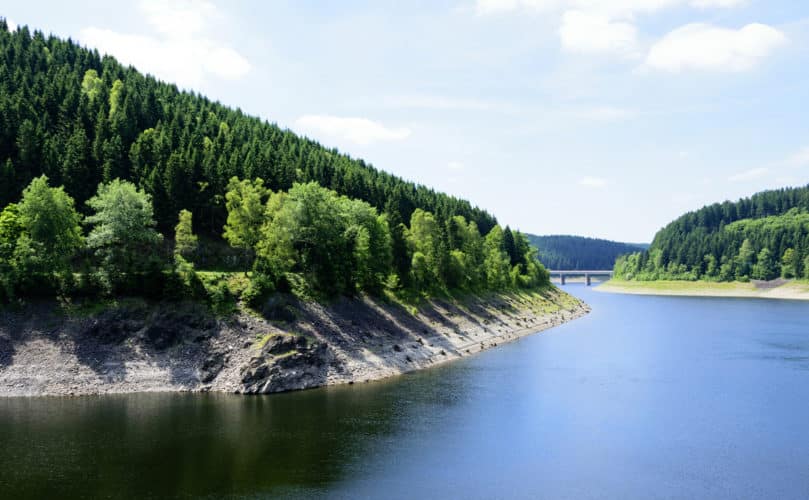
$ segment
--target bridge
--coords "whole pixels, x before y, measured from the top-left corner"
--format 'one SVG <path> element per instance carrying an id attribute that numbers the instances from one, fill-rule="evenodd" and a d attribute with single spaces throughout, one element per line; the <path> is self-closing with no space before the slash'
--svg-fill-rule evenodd
<path id="1" fill-rule="evenodd" d="M 591 285 L 591 278 L 594 276 L 605 276 L 612 278 L 613 274 L 613 270 L 549 270 L 550 276 L 552 277 L 558 276 L 560 280 L 561 285 L 566 285 L 566 277 L 577 276 L 583 276 L 587 287 Z"/>

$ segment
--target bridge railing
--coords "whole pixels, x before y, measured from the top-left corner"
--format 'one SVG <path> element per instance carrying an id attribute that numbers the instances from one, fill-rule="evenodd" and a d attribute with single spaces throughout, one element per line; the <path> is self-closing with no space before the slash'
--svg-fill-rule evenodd
<path id="1" fill-rule="evenodd" d="M 585 286 L 590 286 L 592 277 L 595 276 L 609 276 L 610 278 L 614 275 L 612 270 L 549 270 L 550 277 L 558 276 L 560 280 L 561 285 L 566 285 L 566 278 L 570 276 L 583 276 L 585 281 Z"/>

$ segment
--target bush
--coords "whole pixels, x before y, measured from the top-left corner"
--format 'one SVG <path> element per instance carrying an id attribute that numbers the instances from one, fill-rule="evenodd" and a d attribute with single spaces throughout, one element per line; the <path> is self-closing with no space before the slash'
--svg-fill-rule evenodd
<path id="1" fill-rule="evenodd" d="M 254 308 L 259 308 L 264 301 L 270 294 L 274 292 L 276 288 L 271 278 L 263 274 L 255 273 L 249 283 L 246 289 L 242 292 L 241 297 L 242 301 Z"/>

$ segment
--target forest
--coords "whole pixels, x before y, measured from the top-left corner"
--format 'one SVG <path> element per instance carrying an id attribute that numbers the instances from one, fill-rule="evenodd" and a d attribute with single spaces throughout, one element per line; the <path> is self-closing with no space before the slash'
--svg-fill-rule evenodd
<path id="1" fill-rule="evenodd" d="M 601 239 L 578 236 L 564 235 L 551 235 L 541 236 L 526 234 L 531 245 L 538 249 L 538 258 L 546 268 L 556 270 L 601 270 L 612 269 L 617 257 L 644 249 L 644 245 L 624 243 Z"/>
<path id="2" fill-rule="evenodd" d="M 499 226 L 493 216 L 465 201 L 404 180 L 269 123 L 155 79 L 72 42 L 21 27 L 12 33 L 0 18 L 0 226 L 0 298 L 7 300 L 32 294 L 89 295 L 124 293 L 181 294 L 200 289 L 195 269 L 251 273 L 245 293 L 254 298 L 276 290 L 301 290 L 326 295 L 399 290 L 427 294 L 456 289 L 478 291 L 546 285 L 548 275 L 523 234 Z"/>
<path id="3" fill-rule="evenodd" d="M 716 203 L 685 214 L 658 231 L 649 250 L 621 257 L 617 260 L 614 269 L 617 277 L 633 280 L 656 280 L 660 279 L 726 281 L 771 280 L 777 278 L 809 278 L 809 186 L 765 191 L 735 202 Z"/>

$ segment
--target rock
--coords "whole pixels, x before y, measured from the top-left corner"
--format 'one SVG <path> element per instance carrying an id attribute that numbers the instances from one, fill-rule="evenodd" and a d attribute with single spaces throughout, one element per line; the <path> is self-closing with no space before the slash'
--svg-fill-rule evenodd
<path id="1" fill-rule="evenodd" d="M 403 348 L 398 344 L 394 344 L 393 346 L 393 350 L 397 352 L 402 352 L 403 350 Z"/>
<path id="2" fill-rule="evenodd" d="M 294 350 L 298 350 L 306 348 L 307 344 L 306 338 L 301 336 L 285 335 L 276 335 L 266 342 L 266 343 L 262 350 L 265 353 L 276 355 L 284 354 Z"/>
<path id="3" fill-rule="evenodd" d="M 207 384 L 214 380 L 224 367 L 224 355 L 221 353 L 215 353 L 210 356 L 203 364 L 200 370 L 200 379 L 202 383 Z"/>

